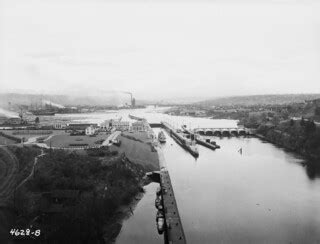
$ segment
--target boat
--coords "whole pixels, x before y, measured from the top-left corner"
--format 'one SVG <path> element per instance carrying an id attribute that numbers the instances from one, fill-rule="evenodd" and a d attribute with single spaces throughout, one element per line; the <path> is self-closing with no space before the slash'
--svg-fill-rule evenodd
<path id="1" fill-rule="evenodd" d="M 211 149 L 214 150 L 218 148 L 220 148 L 220 146 L 216 144 L 217 143 L 213 140 L 207 139 L 209 138 L 205 139 L 203 138 L 198 136 L 198 137 L 195 138 L 196 142 L 201 145 Z"/>
<path id="2" fill-rule="evenodd" d="M 165 143 L 166 141 L 166 137 L 163 131 L 160 131 L 158 135 L 158 139 L 160 143 Z"/>
<path id="3" fill-rule="evenodd" d="M 162 201 L 161 195 L 160 195 L 156 197 L 155 202 L 155 207 L 160 210 L 164 209 L 163 208 L 161 200 Z"/>
<path id="4" fill-rule="evenodd" d="M 157 221 L 157 229 L 159 234 L 163 234 L 164 230 L 165 222 L 164 217 L 159 217 Z"/>
<path id="5" fill-rule="evenodd" d="M 33 115 L 38 116 L 54 116 L 55 114 L 55 112 L 53 111 L 48 110 L 44 109 L 40 109 L 42 110 L 36 110 L 30 111 Z"/>
<path id="6" fill-rule="evenodd" d="M 156 220 L 157 222 L 159 218 L 164 218 L 164 215 L 162 210 L 158 210 L 156 216 Z"/>
<path id="7" fill-rule="evenodd" d="M 190 145 L 189 146 L 190 150 L 193 152 L 193 156 L 196 157 L 200 156 L 199 155 L 198 147 L 197 146 L 194 142 L 195 141 L 191 141 Z"/>
<path id="8" fill-rule="evenodd" d="M 156 191 L 156 195 L 159 196 L 161 195 L 161 187 L 158 187 Z"/>
<path id="9" fill-rule="evenodd" d="M 131 119 L 139 121 L 144 121 L 145 119 L 140 117 L 129 114 L 128 117 Z"/>

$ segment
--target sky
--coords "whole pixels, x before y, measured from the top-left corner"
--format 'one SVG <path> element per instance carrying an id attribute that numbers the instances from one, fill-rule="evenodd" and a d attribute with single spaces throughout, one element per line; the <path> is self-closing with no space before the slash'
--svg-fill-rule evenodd
<path id="1" fill-rule="evenodd" d="M 109 91 L 132 91 L 137 99 L 196 97 L 216 97 L 238 95 L 296 93 L 320 93 L 320 1 L 314 0 L 269 1 L 265 0 L 249 1 L 240 0 L 212 1 L 178 1 L 117 1 L 93 0 L 0 0 L 0 92 L 17 91 L 26 93 L 78 94 L 103 94 Z"/>

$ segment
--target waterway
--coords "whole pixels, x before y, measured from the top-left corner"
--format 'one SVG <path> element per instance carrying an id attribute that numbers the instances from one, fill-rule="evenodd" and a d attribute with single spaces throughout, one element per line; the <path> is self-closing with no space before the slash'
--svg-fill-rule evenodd
<path id="1" fill-rule="evenodd" d="M 303 166 L 304 160 L 299 156 L 256 138 L 214 138 L 221 148 L 215 151 L 199 146 L 200 157 L 196 159 L 178 145 L 167 134 L 167 142 L 162 147 L 167 165 L 171 178 L 182 222 L 188 243 L 320 243 L 320 173 L 311 166 Z M 145 187 L 146 193 L 142 199 L 137 205 L 132 216 L 125 220 L 116 244 L 143 243 L 163 243 L 162 237 L 157 234 L 156 229 L 154 204 L 156 183 Z M 116 116 L 126 116 L 130 113 L 147 118 L 151 122 L 168 121 L 177 126 L 183 124 L 193 128 L 202 127 L 231 127 L 236 126 L 236 121 L 228 120 L 213 120 L 201 118 L 176 117 L 162 114 L 150 109 L 131 111 L 108 113 L 82 115 L 73 119 L 98 122 Z M 242 147 L 242 155 L 238 152 Z"/>

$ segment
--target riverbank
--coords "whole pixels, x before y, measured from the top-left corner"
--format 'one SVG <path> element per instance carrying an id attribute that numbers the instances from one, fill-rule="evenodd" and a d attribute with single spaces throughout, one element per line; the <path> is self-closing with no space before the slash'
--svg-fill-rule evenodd
<path id="1" fill-rule="evenodd" d="M 308 121 L 301 122 L 301 120 L 295 121 L 291 120 L 289 121 L 285 121 L 276 125 L 261 124 L 255 131 L 255 135 L 260 138 L 284 148 L 297 153 L 311 160 L 320 160 L 320 128 L 316 126 L 312 122 Z"/>

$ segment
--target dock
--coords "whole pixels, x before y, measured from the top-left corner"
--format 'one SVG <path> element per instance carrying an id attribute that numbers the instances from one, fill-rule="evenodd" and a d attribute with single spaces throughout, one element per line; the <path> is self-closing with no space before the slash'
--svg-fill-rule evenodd
<path id="1" fill-rule="evenodd" d="M 186 150 L 193 156 L 197 158 L 199 155 L 199 153 L 197 149 L 193 144 L 192 146 L 192 141 L 184 137 L 178 133 L 177 133 L 176 129 L 172 127 L 172 126 L 165 122 L 161 122 L 162 125 L 164 129 L 166 129 L 170 135 L 180 146 Z"/>
<path id="2" fill-rule="evenodd" d="M 196 137 L 195 139 L 198 144 L 213 150 L 220 148 L 220 147 L 219 145 L 215 145 L 207 142 L 201 139 L 199 139 Z"/>
<path id="3" fill-rule="evenodd" d="M 162 150 L 158 149 L 159 160 L 160 168 L 161 168 L 160 175 L 160 185 L 161 189 L 162 203 L 164 207 L 165 226 L 164 237 L 164 244 L 186 244 L 186 240 L 182 224 L 174 194 L 169 173 L 165 166 L 165 162 Z"/>
<path id="4" fill-rule="evenodd" d="M 198 143 L 196 144 L 198 144 L 213 150 L 220 148 L 220 146 L 218 145 L 209 143 L 205 141 L 206 140 L 201 137 L 202 136 L 196 135 L 187 129 L 188 128 L 182 127 L 183 131 L 187 134 L 194 137 L 196 142 Z"/>

